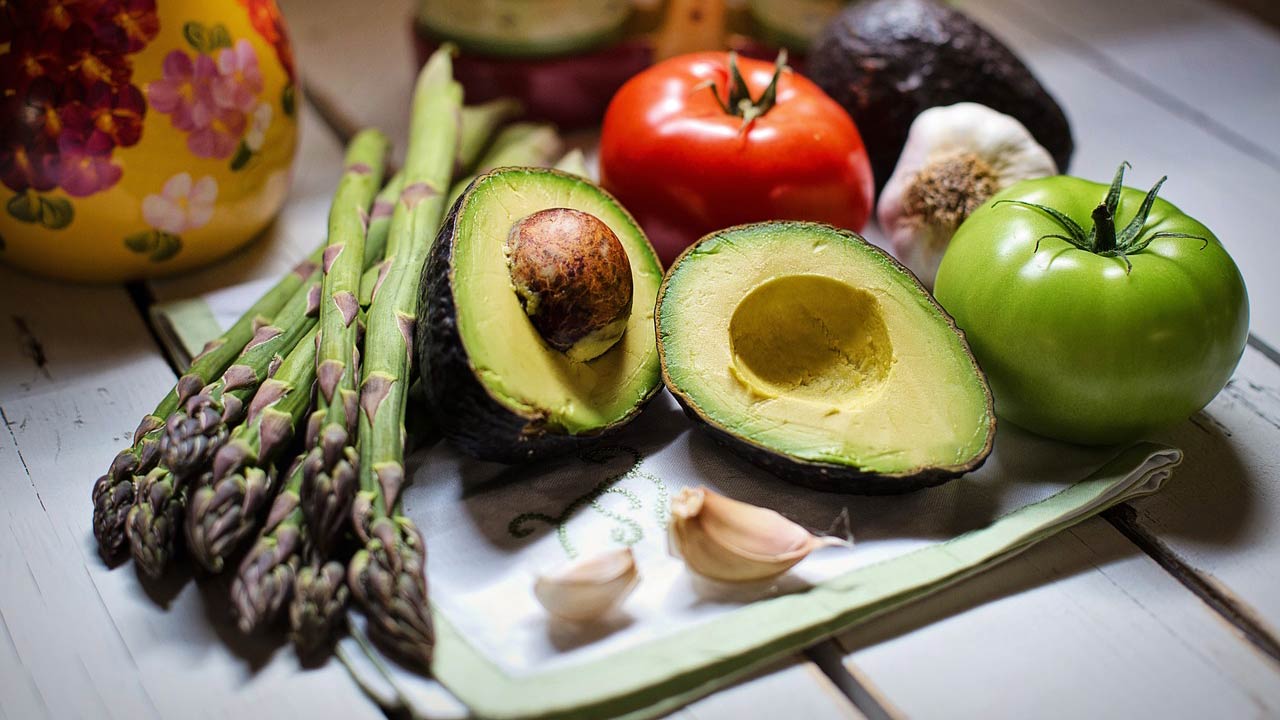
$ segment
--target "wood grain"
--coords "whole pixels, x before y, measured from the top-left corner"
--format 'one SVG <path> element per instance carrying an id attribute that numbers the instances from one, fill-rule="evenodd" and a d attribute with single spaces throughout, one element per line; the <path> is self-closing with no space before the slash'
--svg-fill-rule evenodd
<path id="1" fill-rule="evenodd" d="M 90 527 L 89 487 L 125 443 L 134 425 L 175 379 L 156 349 L 127 294 L 122 289 L 56 285 L 0 268 L 0 304 L 11 322 L 0 331 L 0 414 L 5 425 L 0 452 L 0 578 L 0 668 L 0 711 L 14 718 L 64 717 L 123 718 L 254 715 L 323 717 L 332 712 L 355 718 L 382 717 L 337 663 L 304 673 L 279 635 L 260 642 L 242 639 L 226 615 L 225 588 L 217 581 L 194 582 L 180 573 L 162 583 L 144 583 L 129 566 L 108 570 L 97 557 Z"/>
<path id="2" fill-rule="evenodd" d="M 1094 519 L 1047 540 L 1018 557 L 952 589 L 840 636 L 851 664 L 912 718 L 1045 717 L 1267 717 L 1280 713 L 1280 666 L 1242 641 L 1231 627 L 1102 519 Z"/>

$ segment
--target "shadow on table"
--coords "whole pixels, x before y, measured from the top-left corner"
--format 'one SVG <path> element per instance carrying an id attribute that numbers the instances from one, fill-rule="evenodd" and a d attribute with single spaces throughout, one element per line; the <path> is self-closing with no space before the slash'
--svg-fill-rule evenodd
<path id="1" fill-rule="evenodd" d="M 1138 548 L 1122 540 L 1113 529 L 1099 525 L 1103 541 L 1110 535 L 1115 536 L 1112 542 L 1096 541 L 1091 530 L 1067 530 L 1044 540 L 1020 554 L 938 593 L 910 602 L 881 616 L 870 618 L 834 639 L 847 655 L 904 636 L 920 629 L 993 603 L 1041 588 L 1139 554 Z M 1104 524 L 1106 520 L 1096 518 L 1085 521 L 1091 524 Z M 1088 543 L 1079 536 L 1080 532 L 1091 533 Z"/>
<path id="2" fill-rule="evenodd" d="M 1256 489 L 1250 482 L 1249 473 L 1235 448 L 1245 441 L 1207 411 L 1201 411 L 1189 421 L 1168 433 L 1165 441 L 1184 450 L 1184 461 L 1161 493 L 1130 503 L 1135 512 L 1135 520 L 1144 530 L 1161 536 L 1182 538 L 1219 547 L 1243 545 L 1269 518 L 1260 511 Z M 1280 441 L 1280 432 L 1273 432 L 1270 438 L 1273 449 Z M 1257 442 L 1258 438 L 1249 438 L 1248 443 Z"/>

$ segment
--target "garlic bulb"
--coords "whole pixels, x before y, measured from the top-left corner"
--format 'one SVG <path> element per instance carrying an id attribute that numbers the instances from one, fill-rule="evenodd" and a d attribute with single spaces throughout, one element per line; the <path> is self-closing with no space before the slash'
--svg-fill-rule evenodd
<path id="1" fill-rule="evenodd" d="M 688 569 L 697 574 L 711 579 L 730 582 L 744 582 L 766 580 L 783 574 L 818 547 L 849 544 L 836 538 L 816 536 L 776 512 L 725 497 L 705 488 L 685 488 L 672 500 L 669 540 L 672 552 L 683 559 Z"/>
<path id="2" fill-rule="evenodd" d="M 944 251 L 955 231 L 969 214 L 993 195 L 1020 180 L 1057 174 L 1057 169 L 1051 156 L 1017 119 L 973 102 L 927 109 L 913 120 L 904 150 L 876 205 L 878 221 L 889 238 L 894 255 L 931 289 Z"/>
<path id="3" fill-rule="evenodd" d="M 570 564 L 550 574 L 541 575 L 535 579 L 534 593 L 539 602 L 552 616 L 576 622 L 588 622 L 603 616 L 619 605 L 638 583 L 639 577 L 633 553 L 629 547 L 602 553 Z"/>

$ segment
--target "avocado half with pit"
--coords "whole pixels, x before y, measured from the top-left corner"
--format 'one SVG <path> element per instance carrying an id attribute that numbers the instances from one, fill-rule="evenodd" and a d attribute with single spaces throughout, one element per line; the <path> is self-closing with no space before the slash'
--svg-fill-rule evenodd
<path id="1" fill-rule="evenodd" d="M 819 224 L 796 222 L 770 222 L 730 228 L 704 237 L 673 263 L 659 292 L 657 313 L 658 339 L 665 383 L 690 417 L 704 424 L 713 437 L 750 461 L 790 481 L 828 491 L 873 494 L 905 492 L 942 483 L 980 467 L 991 451 L 995 429 L 992 395 L 961 331 L 908 270 L 854 233 Z"/>
<path id="2" fill-rule="evenodd" d="M 549 169 L 502 168 L 477 178 L 454 204 L 434 244 L 424 271 L 416 347 L 431 415 L 447 440 L 467 454 L 486 460 L 515 463 L 566 453 L 622 427 L 636 416 L 661 385 L 652 309 L 663 274 L 657 256 L 637 223 L 611 195 L 583 178 Z"/>

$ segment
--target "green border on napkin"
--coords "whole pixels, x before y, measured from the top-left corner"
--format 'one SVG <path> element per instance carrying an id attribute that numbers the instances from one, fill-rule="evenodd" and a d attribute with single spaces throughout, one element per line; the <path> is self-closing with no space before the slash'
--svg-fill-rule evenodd
<path id="1" fill-rule="evenodd" d="M 439 611 L 434 616 L 438 635 L 432 674 L 480 718 L 650 717 L 665 714 L 747 676 L 762 666 L 891 609 L 949 586 L 1019 553 L 1035 543 L 1119 503 L 1155 492 L 1182 458 L 1179 449 L 1146 442 L 1127 449 L 1085 479 L 1044 500 L 1009 513 L 987 527 L 825 581 L 806 591 L 753 603 L 715 620 L 589 663 L 513 679 L 473 648 Z M 1148 472 L 1136 472 L 1149 463 Z"/>
<path id="2" fill-rule="evenodd" d="M 167 352 L 178 367 L 186 369 L 190 365 L 192 358 L 199 354 L 207 342 L 220 336 L 223 331 L 207 302 L 200 298 L 179 300 L 155 305 L 151 308 L 152 323 Z"/>

